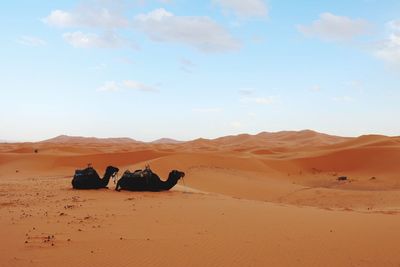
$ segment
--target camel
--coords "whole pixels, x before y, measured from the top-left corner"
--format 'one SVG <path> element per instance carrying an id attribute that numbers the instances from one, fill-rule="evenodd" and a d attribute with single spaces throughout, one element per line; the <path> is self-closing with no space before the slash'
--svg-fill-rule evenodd
<path id="1" fill-rule="evenodd" d="M 151 192 L 165 191 L 169 190 L 177 184 L 178 180 L 185 176 L 185 173 L 177 170 L 172 170 L 169 174 L 168 179 L 165 181 L 161 180 L 158 175 L 152 172 L 148 166 L 147 166 L 145 170 L 137 170 L 132 173 L 129 171 L 125 171 L 122 177 L 118 181 L 115 190 L 120 191 L 121 189 L 131 191 L 153 191 Z"/>
<path id="2" fill-rule="evenodd" d="M 115 167 L 111 166 L 108 166 L 102 179 L 100 178 L 95 169 L 94 170 L 91 166 L 87 166 L 89 167 L 83 170 L 76 170 L 72 181 L 72 185 L 74 189 L 92 189 L 107 188 L 107 186 L 111 177 L 113 177 L 118 173 L 119 169 Z"/>

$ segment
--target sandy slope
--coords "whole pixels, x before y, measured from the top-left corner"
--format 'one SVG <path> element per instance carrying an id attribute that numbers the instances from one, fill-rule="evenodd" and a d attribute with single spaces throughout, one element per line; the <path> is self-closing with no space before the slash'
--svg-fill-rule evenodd
<path id="1" fill-rule="evenodd" d="M 0 235 L 2 239 L 0 247 L 0 266 L 145 266 L 400 266 L 400 137 L 364 136 L 357 138 L 345 138 L 326 135 L 309 131 L 232 136 L 211 140 L 201 139 L 184 143 L 156 143 L 148 144 L 116 138 L 111 141 L 81 138 L 70 144 L 64 135 L 61 141 L 0 145 Z M 70 181 L 74 169 L 83 167 L 91 162 L 101 174 L 109 163 L 123 170 L 141 168 L 148 162 L 161 177 L 166 177 L 172 168 L 186 171 L 185 181 L 169 192 L 155 193 L 115 192 L 113 182 L 109 184 L 111 190 L 77 191 L 70 189 Z M 348 176 L 348 181 L 338 182 L 337 177 L 343 175 Z"/>

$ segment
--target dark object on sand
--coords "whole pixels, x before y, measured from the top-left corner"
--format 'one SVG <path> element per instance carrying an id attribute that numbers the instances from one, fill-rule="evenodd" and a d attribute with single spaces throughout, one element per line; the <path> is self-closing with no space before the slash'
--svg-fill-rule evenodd
<path id="1" fill-rule="evenodd" d="M 124 172 L 123 176 L 118 180 L 116 188 L 117 191 L 120 191 L 121 189 L 131 191 L 153 191 L 153 192 L 169 190 L 177 184 L 178 180 L 185 176 L 185 173 L 180 171 L 174 170 L 169 173 L 169 177 L 166 181 L 162 181 L 157 174 L 152 172 L 148 165 L 144 170 L 137 170 L 133 173 L 128 170 Z"/>
<path id="2" fill-rule="evenodd" d="M 80 170 L 76 170 L 72 181 L 72 185 L 74 189 L 93 189 L 106 188 L 109 182 L 110 178 L 115 176 L 118 173 L 119 169 L 115 167 L 111 166 L 108 166 L 106 170 L 103 178 L 101 179 L 94 168 L 93 168 L 89 165 L 86 169 Z"/>
<path id="3" fill-rule="evenodd" d="M 339 181 L 346 181 L 348 178 L 345 176 L 341 176 L 336 179 Z"/>

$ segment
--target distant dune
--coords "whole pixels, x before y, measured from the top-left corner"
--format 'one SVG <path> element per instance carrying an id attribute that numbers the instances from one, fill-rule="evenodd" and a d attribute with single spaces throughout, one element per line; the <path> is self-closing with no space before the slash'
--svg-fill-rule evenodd
<path id="1" fill-rule="evenodd" d="M 207 139 L 201 138 L 190 141 L 180 141 L 169 138 L 162 138 L 147 143 L 157 144 L 179 144 L 186 143 L 208 145 L 212 144 L 217 145 L 225 145 L 232 146 L 240 144 L 251 144 L 253 143 L 258 145 L 269 144 L 286 144 L 295 142 L 303 145 L 307 145 L 311 143 L 318 145 L 324 145 L 338 143 L 342 141 L 354 139 L 347 137 L 342 137 L 325 134 L 309 130 L 304 130 L 302 131 L 292 131 L 270 132 L 262 132 L 256 135 L 244 134 L 234 135 L 221 137 L 214 139 Z M 59 143 L 136 143 L 134 142 L 143 143 L 147 142 L 140 141 L 130 138 L 105 138 L 89 137 L 75 136 L 62 135 L 42 141 L 40 142 Z"/>
<path id="2" fill-rule="evenodd" d="M 179 141 L 174 139 L 168 138 L 162 138 L 151 142 L 151 143 L 156 144 L 176 144 L 183 143 L 183 141 Z"/>
<path id="3" fill-rule="evenodd" d="M 228 136 L 215 139 L 211 140 L 211 144 L 229 147 L 235 147 L 239 146 L 254 147 L 264 146 L 273 147 L 292 147 L 321 146 L 334 144 L 342 142 L 351 139 L 351 138 L 335 136 L 324 134 L 309 130 L 305 130 L 303 131 L 285 131 L 272 133 L 270 132 L 264 132 L 254 135 L 244 134 L 232 136 Z"/>
<path id="4" fill-rule="evenodd" d="M 10 140 L 6 140 L 0 139 L 0 143 L 18 143 L 18 142 Z"/>
<path id="5" fill-rule="evenodd" d="M 101 143 L 106 144 L 111 143 L 109 144 L 128 143 L 136 143 L 140 142 L 130 138 L 103 138 L 89 137 L 71 136 L 65 135 L 61 135 L 56 137 L 42 141 L 42 143 L 60 143 L 65 144 L 72 143 L 70 144 L 85 143 Z"/>

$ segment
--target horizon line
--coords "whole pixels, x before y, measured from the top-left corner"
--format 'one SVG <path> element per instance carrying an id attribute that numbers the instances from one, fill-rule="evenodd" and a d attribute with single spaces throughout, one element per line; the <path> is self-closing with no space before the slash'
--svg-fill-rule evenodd
<path id="1" fill-rule="evenodd" d="M 182 142 L 182 143 L 197 140 L 199 139 L 212 140 L 225 137 L 244 135 L 249 135 L 254 136 L 263 133 L 268 133 L 275 134 L 273 133 L 292 132 L 296 132 L 296 133 L 309 131 L 311 132 L 333 136 L 347 138 L 355 138 L 363 136 L 374 135 L 389 137 L 396 137 L 400 136 L 400 135 L 389 135 L 378 133 L 370 132 L 372 133 L 365 133 L 357 135 L 343 135 L 333 134 L 325 132 L 308 129 L 304 129 L 300 130 L 291 130 L 269 131 L 262 131 L 255 133 L 242 132 L 235 134 L 220 135 L 220 136 L 210 138 L 202 137 L 202 136 L 194 138 L 188 139 L 179 139 L 171 137 L 163 137 L 159 138 L 149 141 L 145 141 L 132 137 L 125 136 L 109 137 L 88 136 L 82 135 L 76 135 L 60 134 L 53 137 L 37 140 L 14 140 L 0 139 L 0 143 L 6 143 L 10 144 L 15 143 L 36 143 L 49 141 L 49 140 L 61 137 L 78 138 L 84 138 L 86 139 L 93 138 L 101 140 L 110 139 L 130 139 L 133 141 L 144 143 L 153 143 L 159 141 L 163 139 L 170 139 L 171 141 Z"/>

